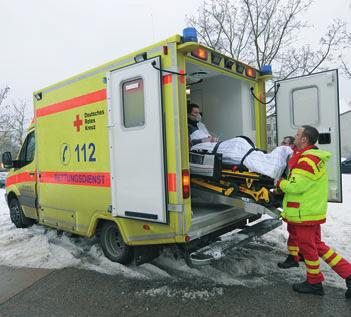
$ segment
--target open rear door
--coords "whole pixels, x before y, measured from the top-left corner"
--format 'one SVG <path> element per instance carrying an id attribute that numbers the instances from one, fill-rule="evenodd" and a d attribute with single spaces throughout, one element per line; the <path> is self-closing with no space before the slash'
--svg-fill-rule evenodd
<path id="1" fill-rule="evenodd" d="M 160 72 L 152 67 L 151 63 L 155 60 L 157 68 L 161 66 L 159 58 L 154 58 L 108 73 L 108 88 L 109 134 L 111 170 L 112 214 L 116 216 L 145 220 L 163 223 L 167 223 L 167 208 L 165 170 L 165 158 L 163 122 L 163 114 L 161 98 L 161 81 Z"/>
<path id="2" fill-rule="evenodd" d="M 342 202 L 342 193 L 340 169 L 340 147 L 339 114 L 338 81 L 338 74 L 337 69 L 305 76 L 289 79 L 276 82 L 276 92 L 280 84 L 276 101 L 277 117 L 277 133 L 278 141 L 282 140 L 284 136 L 295 136 L 297 129 L 303 125 L 310 125 L 316 127 L 320 133 L 318 147 L 332 153 L 332 158 L 328 164 L 329 182 L 329 201 L 336 202 Z"/>

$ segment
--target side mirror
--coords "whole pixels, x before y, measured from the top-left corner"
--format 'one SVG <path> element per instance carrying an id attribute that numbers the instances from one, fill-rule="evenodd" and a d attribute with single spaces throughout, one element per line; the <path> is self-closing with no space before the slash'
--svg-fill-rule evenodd
<path id="1" fill-rule="evenodd" d="M 4 153 L 3 153 L 2 157 L 2 161 L 4 165 L 4 167 L 8 169 L 13 167 L 13 163 L 12 156 L 10 152 L 6 152 Z"/>

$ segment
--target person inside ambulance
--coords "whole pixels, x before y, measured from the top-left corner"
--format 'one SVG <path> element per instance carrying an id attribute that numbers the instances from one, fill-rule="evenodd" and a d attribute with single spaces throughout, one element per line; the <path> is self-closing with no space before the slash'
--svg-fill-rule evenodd
<path id="1" fill-rule="evenodd" d="M 201 122 L 200 107 L 196 104 L 189 104 L 187 109 L 188 115 L 188 126 L 189 142 L 191 146 L 191 151 L 196 152 L 204 151 L 208 153 L 218 153 L 222 154 L 222 159 L 225 164 L 232 165 L 243 165 L 251 171 L 259 173 L 270 177 L 273 179 L 279 179 L 286 168 L 287 160 L 288 156 L 292 154 L 292 149 L 288 146 L 279 146 L 270 153 L 266 153 L 256 148 L 253 142 L 248 137 L 242 136 L 236 137 L 226 140 L 220 141 L 214 136 L 210 134 L 204 123 Z"/>
<path id="2" fill-rule="evenodd" d="M 187 108 L 188 116 L 188 130 L 190 138 L 190 142 L 191 146 L 201 143 L 210 142 L 217 142 L 220 140 L 216 137 L 211 135 L 204 124 L 201 122 L 202 118 L 201 112 L 200 111 L 200 107 L 196 104 L 188 104 L 188 110 Z"/>

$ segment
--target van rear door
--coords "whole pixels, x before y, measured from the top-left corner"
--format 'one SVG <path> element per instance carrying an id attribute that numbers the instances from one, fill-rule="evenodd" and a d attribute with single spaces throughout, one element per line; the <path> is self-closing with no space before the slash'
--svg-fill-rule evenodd
<path id="1" fill-rule="evenodd" d="M 160 68 L 160 58 L 154 58 L 124 68 L 113 71 L 107 75 L 108 79 L 108 97 L 109 135 L 111 174 L 112 208 L 112 215 L 117 216 L 145 220 L 163 223 L 167 223 L 167 200 L 166 195 L 164 131 L 160 72 L 152 67 L 152 62 L 156 61 L 156 67 Z"/>
<path id="2" fill-rule="evenodd" d="M 340 141 L 339 118 L 338 74 L 338 70 L 332 70 L 305 76 L 289 79 L 275 82 L 275 86 L 277 93 L 276 103 L 277 115 L 277 133 L 278 141 L 280 141 L 286 136 L 294 136 L 298 128 L 303 125 L 310 125 L 316 127 L 320 133 L 318 147 L 332 153 L 332 157 L 328 164 L 329 182 L 329 201 L 336 202 L 342 202 L 342 193 L 340 167 Z"/>

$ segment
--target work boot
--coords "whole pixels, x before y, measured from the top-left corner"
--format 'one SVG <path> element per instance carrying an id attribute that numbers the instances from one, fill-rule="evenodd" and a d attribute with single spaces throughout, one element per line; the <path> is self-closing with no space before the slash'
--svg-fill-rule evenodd
<path id="1" fill-rule="evenodd" d="M 305 282 L 293 284 L 293 290 L 296 292 L 306 294 L 310 294 L 323 296 L 324 295 L 324 291 L 322 283 L 315 284 L 311 284 L 307 282 L 309 281 L 305 281 Z"/>
<path id="2" fill-rule="evenodd" d="M 280 262 L 277 264 L 279 268 L 284 269 L 288 269 L 294 267 L 299 267 L 299 263 L 295 261 L 295 260 L 294 256 L 289 254 L 285 260 L 284 262 Z"/>
<path id="3" fill-rule="evenodd" d="M 345 293 L 345 297 L 347 298 L 351 298 L 351 274 L 346 280 L 347 291 Z"/>

